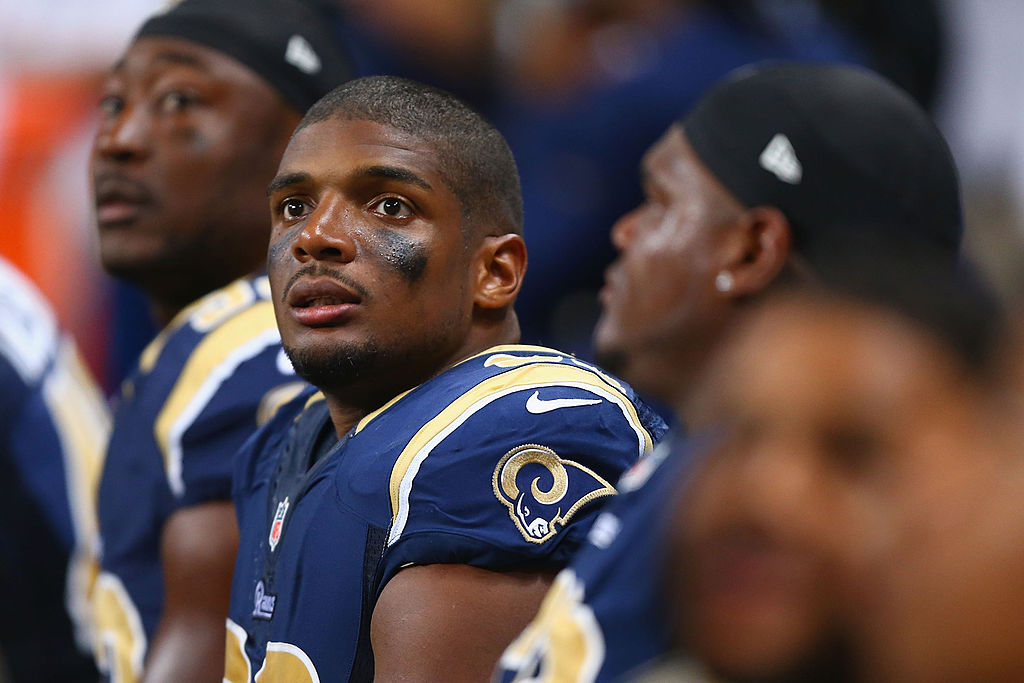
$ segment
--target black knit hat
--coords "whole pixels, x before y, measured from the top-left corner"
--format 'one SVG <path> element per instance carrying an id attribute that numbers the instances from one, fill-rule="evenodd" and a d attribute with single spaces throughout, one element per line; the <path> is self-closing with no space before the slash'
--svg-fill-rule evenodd
<path id="1" fill-rule="evenodd" d="M 852 66 L 780 63 L 739 69 L 705 94 L 681 124 L 687 139 L 709 170 L 746 206 L 771 205 L 781 209 L 793 227 L 795 249 L 808 257 L 835 247 L 835 238 L 869 230 L 919 239 L 955 259 L 958 254 L 963 226 L 959 187 L 955 166 L 946 142 L 931 119 L 906 93 L 873 72 Z"/>
<path id="2" fill-rule="evenodd" d="M 259 75 L 302 113 L 325 94 L 354 75 L 352 62 L 334 33 L 330 16 L 300 0 L 185 0 L 144 22 L 134 40 L 147 36 L 166 36 L 180 38 L 203 45 L 232 57 Z"/>

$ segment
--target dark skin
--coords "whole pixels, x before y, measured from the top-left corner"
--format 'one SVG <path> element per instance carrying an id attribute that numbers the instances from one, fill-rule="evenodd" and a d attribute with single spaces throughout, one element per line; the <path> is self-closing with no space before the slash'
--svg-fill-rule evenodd
<path id="1" fill-rule="evenodd" d="M 161 550 L 165 587 L 165 612 L 148 653 L 143 680 L 156 682 L 170 680 L 213 681 L 222 678 L 224 666 L 224 620 L 228 612 L 234 554 L 228 550 L 238 547 L 238 532 L 233 505 L 229 502 L 216 502 L 183 509 L 171 516 L 164 528 L 161 540 Z"/>
<path id="2" fill-rule="evenodd" d="M 621 218 L 612 229 L 612 241 L 620 255 L 606 273 L 606 283 L 600 294 L 603 311 L 595 332 L 595 346 L 605 366 L 623 376 L 634 386 L 666 401 L 677 400 L 677 391 L 688 391 L 697 370 L 701 367 L 734 314 L 737 303 L 766 289 L 780 274 L 790 258 L 791 233 L 788 221 L 780 211 L 772 206 L 743 207 L 707 169 L 693 151 L 680 127 L 674 126 L 646 153 L 641 167 L 645 196 L 643 204 Z M 732 275 L 733 287 L 722 293 L 715 288 L 715 277 L 723 271 Z"/>
<path id="3" fill-rule="evenodd" d="M 431 565 L 405 569 L 389 582 L 378 600 L 370 626 L 375 660 L 375 681 L 476 681 L 485 680 L 504 650 L 535 614 L 553 579 L 551 575 L 519 572 L 497 573 L 463 565 Z M 488 615 L 492 618 L 474 619 L 471 629 L 462 621 L 466 613 Z M 500 610 L 501 619 L 493 619 L 494 610 Z"/>
<path id="4" fill-rule="evenodd" d="M 371 121 L 326 120 L 299 130 L 292 139 L 268 192 L 272 217 L 269 273 L 281 338 L 298 370 L 324 392 L 336 432 L 342 436 L 362 417 L 401 392 L 494 345 L 516 343 L 520 334 L 512 307 L 527 265 L 523 238 L 504 226 L 484 224 L 465 225 L 459 200 L 444 179 L 431 145 L 415 136 Z M 377 680 L 485 680 L 502 650 L 536 611 L 551 580 L 548 575 L 499 573 L 458 565 L 438 565 L 403 569 L 384 588 L 373 614 L 371 633 Z M 493 625 L 495 611 L 507 616 L 500 628 Z M 335 372 L 339 364 L 359 370 Z M 345 363 L 333 362 L 342 353 Z"/>
<path id="5" fill-rule="evenodd" d="M 145 289 L 158 323 L 166 324 L 177 311 L 201 296 L 263 266 L 268 227 L 263 205 L 263 191 L 300 116 L 265 81 L 240 63 L 213 50 L 176 38 L 146 37 L 135 42 L 107 76 L 101 101 L 102 120 L 94 142 L 91 165 L 102 264 L 108 271 Z"/>
<path id="6" fill-rule="evenodd" d="M 299 116 L 265 81 L 240 63 L 213 50 L 180 39 L 149 37 L 136 41 L 108 74 L 101 101 L 102 121 L 94 143 L 91 162 L 101 259 L 106 270 L 144 288 L 157 323 L 166 325 L 180 309 L 200 297 L 263 266 L 268 232 L 263 193 Z M 166 599 L 160 623 L 147 652 L 144 680 L 220 680 L 223 671 L 224 635 L 237 534 L 232 505 L 220 502 L 183 509 L 171 515 L 162 532 L 161 549 Z"/>
<path id="7" fill-rule="evenodd" d="M 892 565 L 894 552 L 878 552 L 892 537 L 884 493 L 905 463 L 913 466 L 952 454 L 962 459 L 966 468 L 976 467 L 978 439 L 962 407 L 977 404 L 959 365 L 946 350 L 899 318 L 845 300 L 777 297 L 736 329 L 703 380 L 702 400 L 675 407 L 689 415 L 694 430 L 716 429 L 718 446 L 705 456 L 673 512 L 671 592 L 675 601 L 679 644 L 724 679 L 755 682 L 853 680 L 857 661 L 850 633 L 851 616 L 866 612 L 868 604 L 848 591 L 862 574 L 867 557 Z M 957 474 L 957 466 L 936 468 L 934 481 L 946 482 Z M 892 628 L 879 630 L 882 640 L 894 642 Z M 928 480 L 927 473 L 915 469 L 914 481 Z M 940 505 L 946 508 L 953 497 L 942 494 Z"/>

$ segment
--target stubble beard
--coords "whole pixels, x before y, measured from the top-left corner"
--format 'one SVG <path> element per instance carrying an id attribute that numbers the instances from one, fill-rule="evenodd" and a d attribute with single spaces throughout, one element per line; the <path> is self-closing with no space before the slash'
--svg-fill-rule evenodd
<path id="1" fill-rule="evenodd" d="M 283 347 L 295 370 L 296 374 L 309 383 L 324 391 L 347 386 L 363 378 L 375 368 L 387 363 L 390 354 L 371 341 L 360 345 L 347 345 L 335 346 L 325 350 L 306 347 L 293 347 L 286 344 Z"/>
<path id="2" fill-rule="evenodd" d="M 334 345 L 328 347 L 292 346 L 284 343 L 283 347 L 298 376 L 326 393 L 343 393 L 353 385 L 363 384 L 393 395 L 417 385 L 441 371 L 446 350 L 450 345 L 450 322 L 437 329 L 433 335 L 410 347 L 396 347 L 386 348 L 377 340 L 371 339 L 358 343 Z"/>

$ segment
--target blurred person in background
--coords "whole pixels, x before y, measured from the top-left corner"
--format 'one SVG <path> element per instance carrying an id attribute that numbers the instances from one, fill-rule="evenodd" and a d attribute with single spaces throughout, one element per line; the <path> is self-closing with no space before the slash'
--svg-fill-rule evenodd
<path id="1" fill-rule="evenodd" d="M 958 268 L 962 224 L 956 170 L 945 141 L 925 112 L 905 93 L 874 73 L 856 67 L 784 63 L 740 69 L 708 91 L 683 120 L 672 126 L 645 155 L 641 171 L 646 200 L 614 225 L 611 238 L 621 254 L 607 273 L 595 343 L 607 365 L 656 398 L 679 406 L 695 388 L 695 380 L 719 341 L 748 303 L 780 283 L 821 278 L 832 253 L 875 233 L 883 246 L 902 240 L 939 260 L 951 275 Z M 533 624 L 506 651 L 499 666 L 500 680 L 609 680 L 625 675 L 670 650 L 669 616 L 656 586 L 662 555 L 659 532 L 675 492 L 675 480 L 687 465 L 685 439 L 676 435 L 678 454 L 667 444 L 623 476 L 618 485 L 620 495 L 598 517 L 587 543 L 559 577 Z"/>
<path id="2" fill-rule="evenodd" d="M 0 590 L 4 595 L 0 636 L 0 679 L 21 682 L 95 681 L 97 675 L 88 652 L 88 596 L 93 580 L 97 538 L 95 513 L 96 489 L 109 427 L 108 407 L 84 364 L 73 341 L 60 330 L 49 306 L 35 286 L 7 262 L 0 258 L 0 478 L 3 482 L 0 511 L 5 522 L 0 532 Z"/>
<path id="3" fill-rule="evenodd" d="M 287 140 L 308 105 L 351 75 L 349 61 L 316 12 L 293 0 L 185 0 L 144 23 L 103 84 L 100 126 L 94 141 L 91 169 L 101 260 L 106 271 L 143 289 L 161 332 L 144 351 L 133 374 L 122 386 L 99 491 L 99 518 L 102 568 L 94 594 L 97 663 L 112 681 L 220 680 L 223 671 L 224 631 L 237 531 L 230 493 L 232 455 L 274 408 L 302 387 L 282 352 L 264 269 L 269 231 L 265 194 Z"/>
<path id="4" fill-rule="evenodd" d="M 497 127 L 505 133 L 520 164 L 523 182 L 527 242 L 531 255 L 531 275 L 520 298 L 525 341 L 544 340 L 592 357 L 590 334 L 599 312 L 595 295 L 601 284 L 603 270 L 615 258 L 605 228 L 641 201 L 642 189 L 634 179 L 645 149 L 711 85 L 736 67 L 766 60 L 783 59 L 867 63 L 867 56 L 856 40 L 826 14 L 790 11 L 786 16 L 751 10 L 746 4 L 679 0 L 537 2 L 511 0 L 498 4 L 496 43 L 499 85 L 493 111 Z M 789 10 L 815 3 L 789 2 Z M 569 264 L 563 259 L 568 248 L 574 256 Z"/>
<path id="5" fill-rule="evenodd" d="M 534 0 L 447 0 L 429 4 L 406 0 L 338 0 L 347 12 L 343 33 L 358 55 L 361 73 L 392 73 L 449 89 L 489 116 L 507 137 L 521 168 L 526 222 L 525 238 L 531 253 L 531 274 L 519 302 L 524 341 L 550 343 L 591 357 L 590 332 L 598 314 L 595 298 L 604 268 L 615 256 L 603 229 L 640 200 L 641 191 L 632 179 L 646 147 L 711 84 L 737 66 L 769 59 L 805 59 L 867 63 L 869 57 L 855 36 L 823 12 L 793 10 L 817 6 L 810 0 L 787 3 L 787 12 L 753 11 L 746 2 L 726 3 L 684 0 L 538 2 Z M 572 245 L 573 260 L 564 261 L 566 245 Z"/>
<path id="6" fill-rule="evenodd" d="M 714 444 L 685 482 L 679 482 L 666 537 L 670 546 L 662 572 L 675 614 L 677 652 L 703 666 L 714 680 L 757 682 L 860 680 L 865 666 L 854 628 L 866 603 L 857 595 L 865 570 L 891 538 L 889 507 L 883 499 L 900 475 L 930 473 L 933 482 L 960 469 L 982 463 L 1004 432 L 996 428 L 985 372 L 998 327 L 989 300 L 952 278 L 947 267 L 931 268 L 924 253 L 905 254 L 888 248 L 870 251 L 852 244 L 845 255 L 860 250 L 859 259 L 830 265 L 824 289 L 781 294 L 753 313 L 727 341 L 690 401 L 677 407 L 696 433 L 712 432 Z M 949 573 L 954 565 L 946 562 L 936 573 Z M 928 676 L 914 680 L 950 680 Z M 954 500 L 956 487 L 945 490 Z M 993 680 L 984 676 L 959 680 Z"/>
<path id="7" fill-rule="evenodd" d="M 153 334 L 143 309 L 129 324 L 132 335 L 117 334 L 122 308 L 115 299 L 128 287 L 106 276 L 95 257 L 96 239 L 85 168 L 95 128 L 96 92 L 106 70 L 144 18 L 164 4 L 161 0 L 112 0 L 93 6 L 66 0 L 0 3 L 0 22 L 5 26 L 5 38 L 0 43 L 0 183 L 6 190 L 0 197 L 0 254 L 34 282 L 52 306 L 62 328 L 73 336 L 86 362 L 107 393 L 125 376 L 118 361 L 124 337 L 144 336 L 135 343 L 131 363 Z M 57 252 L 50 247 L 56 241 L 62 245 Z"/>

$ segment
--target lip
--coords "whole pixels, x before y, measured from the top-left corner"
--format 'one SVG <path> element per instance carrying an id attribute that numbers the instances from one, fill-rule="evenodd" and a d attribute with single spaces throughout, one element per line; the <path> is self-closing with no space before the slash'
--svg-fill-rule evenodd
<path id="1" fill-rule="evenodd" d="M 598 292 L 598 302 L 604 307 L 608 306 L 616 288 L 615 280 L 618 271 L 613 265 L 606 270 L 604 276 L 604 283 Z"/>
<path id="2" fill-rule="evenodd" d="M 285 300 L 297 322 L 307 327 L 322 327 L 340 324 L 349 320 L 362 301 L 360 295 L 352 289 L 332 279 L 320 278 L 299 280 L 288 290 Z"/>
<path id="3" fill-rule="evenodd" d="M 743 539 L 730 539 L 694 549 L 694 561 L 699 583 L 705 596 L 740 604 L 754 600 L 788 593 L 809 581 L 813 571 L 810 558 L 792 548 L 782 548 L 773 544 Z"/>
<path id="4" fill-rule="evenodd" d="M 94 182 L 94 194 L 97 223 L 102 226 L 114 226 L 132 223 L 140 213 L 155 203 L 153 194 L 144 183 L 116 172 L 103 172 L 96 175 Z"/>

